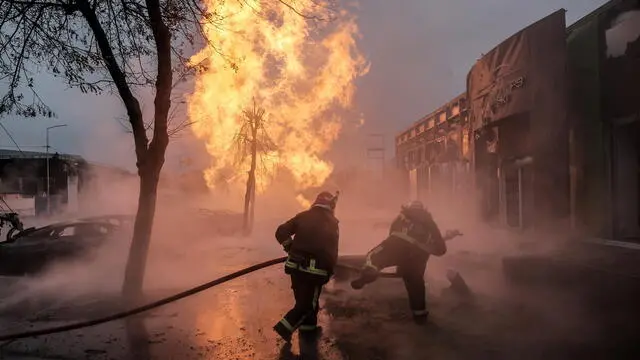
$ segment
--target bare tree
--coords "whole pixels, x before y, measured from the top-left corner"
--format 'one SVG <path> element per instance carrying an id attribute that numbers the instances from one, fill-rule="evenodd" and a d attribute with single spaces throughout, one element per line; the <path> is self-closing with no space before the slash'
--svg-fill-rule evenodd
<path id="1" fill-rule="evenodd" d="M 243 111 L 243 121 L 240 129 L 234 138 L 234 142 L 236 149 L 236 165 L 243 166 L 249 158 L 250 167 L 248 173 L 245 196 L 244 207 L 243 229 L 246 234 L 250 234 L 253 226 L 255 209 L 256 175 L 259 159 L 262 166 L 262 173 L 266 175 L 268 171 L 264 160 L 268 155 L 276 150 L 276 146 L 269 136 L 265 128 L 265 109 L 257 107 L 255 99 L 254 99 L 252 108 Z"/>
<path id="2" fill-rule="evenodd" d="M 78 88 L 84 92 L 100 93 L 105 90 L 115 90 L 123 102 L 134 139 L 137 164 L 140 183 L 139 204 L 123 288 L 124 296 L 132 302 L 141 297 L 144 272 L 155 210 L 158 181 L 171 131 L 168 127 L 174 71 L 183 74 L 186 70 L 186 57 L 182 55 L 185 45 L 194 45 L 202 21 L 219 21 L 214 12 L 209 11 L 197 0 L 0 0 L 0 82 L 6 83 L 6 91 L 0 99 L 0 114 L 13 113 L 26 117 L 53 116 L 53 112 L 38 96 L 36 90 L 36 74 L 44 67 L 52 74 L 65 80 L 69 86 Z M 139 86 L 153 86 L 155 93 L 152 126 L 145 126 L 140 103 L 134 92 Z"/>

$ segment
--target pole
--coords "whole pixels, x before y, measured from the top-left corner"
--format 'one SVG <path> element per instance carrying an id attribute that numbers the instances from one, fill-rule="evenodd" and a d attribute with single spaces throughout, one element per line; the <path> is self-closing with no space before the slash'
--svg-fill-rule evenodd
<path id="1" fill-rule="evenodd" d="M 46 128 L 46 183 L 46 187 L 47 209 L 47 216 L 50 216 L 51 212 L 50 205 L 50 172 L 49 141 L 49 131 L 52 129 L 62 127 L 66 127 L 66 124 L 62 124 L 58 125 L 51 126 Z"/>

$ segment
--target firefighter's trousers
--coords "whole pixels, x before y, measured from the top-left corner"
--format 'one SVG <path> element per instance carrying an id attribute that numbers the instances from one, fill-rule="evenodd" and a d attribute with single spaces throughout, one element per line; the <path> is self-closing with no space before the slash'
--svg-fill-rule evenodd
<path id="1" fill-rule="evenodd" d="M 295 305 L 280 321 L 276 326 L 281 328 L 292 334 L 295 330 L 306 331 L 315 331 L 317 328 L 317 317 L 319 309 L 319 298 L 323 287 L 327 282 L 327 277 L 313 274 L 297 270 L 289 271 L 291 279 L 291 285 L 295 300 Z"/>
<path id="2" fill-rule="evenodd" d="M 361 282 L 361 287 L 376 280 L 380 271 L 388 267 L 397 266 L 397 273 L 402 277 L 408 294 L 410 306 L 414 316 L 422 316 L 427 314 L 426 303 L 426 288 L 424 280 L 424 274 L 428 258 L 428 254 L 406 241 L 396 237 L 390 236 L 368 253 L 361 277 L 354 282 Z"/>

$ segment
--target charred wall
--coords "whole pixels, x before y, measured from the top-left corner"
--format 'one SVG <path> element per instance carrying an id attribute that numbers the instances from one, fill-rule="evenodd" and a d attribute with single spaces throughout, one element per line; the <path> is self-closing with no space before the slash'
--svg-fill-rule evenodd
<path id="1" fill-rule="evenodd" d="M 509 212 L 505 204 L 509 197 L 504 179 L 507 173 L 502 172 L 517 164 L 518 169 L 525 167 L 530 188 L 520 191 L 529 193 L 520 196 L 518 208 L 526 198 L 531 199 L 531 224 L 541 225 L 569 217 L 569 131 L 566 106 L 567 94 L 565 24 L 564 9 L 541 20 L 510 37 L 481 58 L 472 68 L 468 75 L 467 86 L 471 126 L 475 134 L 475 159 L 476 181 L 484 199 L 483 207 L 487 218 L 492 218 L 500 213 Z M 519 178 L 524 178 L 524 170 L 517 170 Z M 532 162 L 522 162 L 523 158 L 532 159 Z M 516 147 L 520 141 L 528 145 Z"/>
<path id="2" fill-rule="evenodd" d="M 574 170 L 574 208 L 577 227 L 598 236 L 610 237 L 612 228 L 611 217 L 612 206 L 611 175 L 611 128 L 609 123 L 603 121 L 602 88 L 601 64 L 604 59 L 599 22 L 595 16 L 570 30 L 567 39 L 570 85 L 571 124 L 573 137 L 572 148 L 572 163 Z"/>
<path id="3" fill-rule="evenodd" d="M 574 207 L 578 227 L 593 235 L 610 238 L 640 238 L 640 190 L 639 171 L 640 167 L 638 121 L 640 114 L 640 91 L 636 90 L 640 78 L 640 0 L 619 0 L 610 2 L 589 16 L 569 28 L 567 39 L 571 96 L 570 100 L 572 136 L 572 166 L 574 177 Z"/>

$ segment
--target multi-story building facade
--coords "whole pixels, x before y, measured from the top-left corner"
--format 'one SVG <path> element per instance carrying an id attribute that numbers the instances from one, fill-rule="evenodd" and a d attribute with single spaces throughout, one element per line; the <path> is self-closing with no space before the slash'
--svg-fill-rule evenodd
<path id="1" fill-rule="evenodd" d="M 470 160 L 469 122 L 467 109 L 466 94 L 461 94 L 415 123 L 408 129 L 396 137 L 396 158 L 398 167 L 407 172 L 410 197 L 416 199 L 433 199 L 436 195 L 446 197 L 457 191 L 459 192 L 469 188 Z"/>

